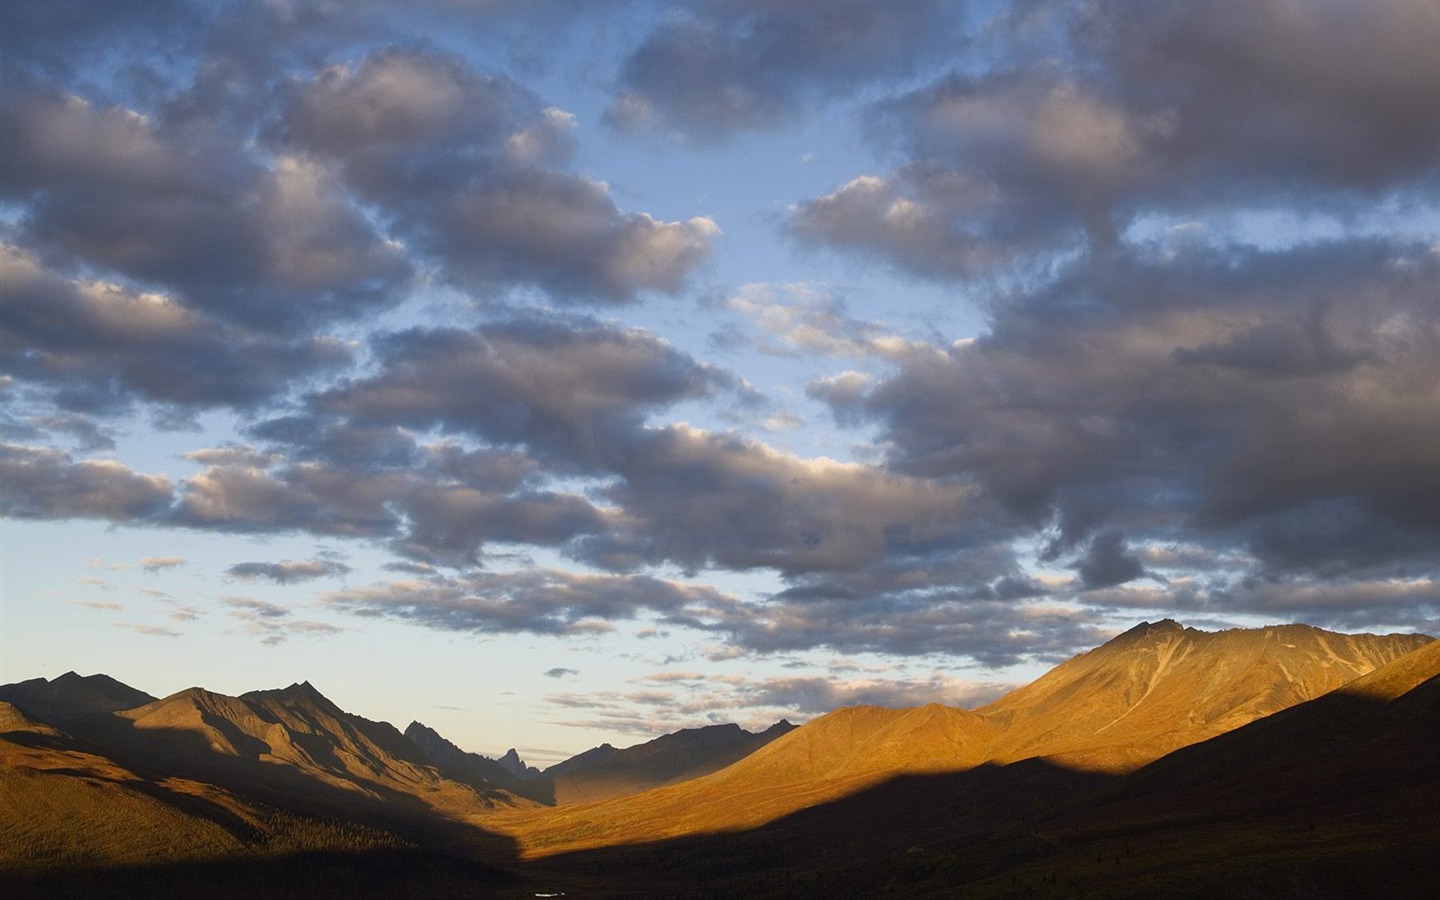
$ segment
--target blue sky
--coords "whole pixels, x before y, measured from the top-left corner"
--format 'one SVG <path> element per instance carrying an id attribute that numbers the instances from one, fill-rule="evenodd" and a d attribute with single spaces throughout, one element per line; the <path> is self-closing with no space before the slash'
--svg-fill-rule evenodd
<path id="1" fill-rule="evenodd" d="M 1216 0 L 1111 3 L 753 0 L 697 2 L 143 2 L 117 7 L 23 0 L 0 11 L 0 565 L 0 680 L 101 670 L 158 695 L 196 684 L 233 694 L 308 679 L 348 710 L 403 725 L 414 717 L 481 753 L 515 747 L 541 765 L 602 742 L 629 744 L 676 728 L 730 720 L 755 728 L 857 702 L 975 704 L 1147 617 L 1214 628 L 1294 620 L 1346 631 L 1440 629 L 1440 54 L 1440 8 L 1426 0 L 1256 2 L 1242 14 Z"/>

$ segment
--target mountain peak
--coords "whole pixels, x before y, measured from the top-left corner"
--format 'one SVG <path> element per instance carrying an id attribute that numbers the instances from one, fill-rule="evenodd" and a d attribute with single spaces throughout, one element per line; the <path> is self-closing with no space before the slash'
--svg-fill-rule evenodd
<path id="1" fill-rule="evenodd" d="M 326 709 L 338 709 L 332 701 L 324 695 L 307 680 L 293 683 L 283 688 L 251 691 L 241 695 L 243 699 L 266 701 L 276 701 L 298 703 L 320 706 Z"/>
<path id="2" fill-rule="evenodd" d="M 517 778 L 524 779 L 539 777 L 542 773 L 536 768 L 528 765 L 520 758 L 516 749 L 511 747 L 503 756 L 496 760 L 504 769 Z"/>
<path id="3" fill-rule="evenodd" d="M 1172 618 L 1165 618 L 1155 622 L 1143 621 L 1119 635 L 1117 638 L 1140 637 L 1152 635 L 1171 634 L 1180 634 L 1188 629 Z"/>

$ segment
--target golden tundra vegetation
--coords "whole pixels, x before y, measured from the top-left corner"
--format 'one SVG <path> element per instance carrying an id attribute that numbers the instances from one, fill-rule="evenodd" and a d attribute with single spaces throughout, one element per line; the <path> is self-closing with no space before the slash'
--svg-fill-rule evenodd
<path id="1" fill-rule="evenodd" d="M 797 728 L 783 722 L 757 735 L 731 725 L 681 731 L 632 748 L 598 747 L 541 773 L 465 752 L 417 721 L 404 731 L 342 711 L 308 683 L 232 697 L 192 688 L 159 700 L 102 675 L 38 679 L 0 687 L 0 893 L 4 896 L 380 896 L 991 897 L 1294 897 L 1433 896 L 1440 862 L 1440 645 L 1424 635 L 1344 635 L 1298 625 L 1208 633 L 1167 621 L 1141 625 L 981 709 L 844 707 Z"/>

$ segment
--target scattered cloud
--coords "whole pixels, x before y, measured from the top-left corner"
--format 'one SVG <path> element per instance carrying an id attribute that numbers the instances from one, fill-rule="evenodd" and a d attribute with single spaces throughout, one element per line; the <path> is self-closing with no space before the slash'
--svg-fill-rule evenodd
<path id="1" fill-rule="evenodd" d="M 277 563 L 248 562 L 232 565 L 226 571 L 228 575 L 244 580 L 266 579 L 277 584 L 292 584 L 327 577 L 342 576 L 351 571 L 349 566 L 334 560 L 311 559 L 301 561 L 283 560 Z"/>
<path id="2" fill-rule="evenodd" d="M 163 557 L 141 557 L 139 566 L 146 572 L 155 573 L 165 570 L 184 566 L 188 562 L 185 558 L 177 556 L 167 556 Z"/>
<path id="3" fill-rule="evenodd" d="M 627 132 L 657 128 L 676 131 L 702 141 L 717 141 L 740 132 L 772 128 L 795 119 L 809 103 L 854 91 L 871 83 L 906 77 L 928 56 L 956 40 L 956 12 L 938 0 L 894 0 L 880 5 L 857 0 L 833 0 L 815 7 L 781 2 L 704 4 L 664 19 L 621 64 L 618 92 L 605 117 L 610 124 Z"/>

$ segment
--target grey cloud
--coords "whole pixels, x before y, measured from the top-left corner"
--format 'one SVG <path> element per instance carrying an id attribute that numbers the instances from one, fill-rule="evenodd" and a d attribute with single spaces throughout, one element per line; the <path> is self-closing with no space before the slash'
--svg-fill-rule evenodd
<path id="1" fill-rule="evenodd" d="M 923 680 L 862 679 L 839 681 L 832 678 L 799 676 L 790 678 L 764 680 L 744 686 L 748 705 L 786 708 L 813 715 L 826 713 L 842 707 L 862 705 L 902 708 L 934 703 L 972 708 L 998 698 L 1013 685 L 1003 684 L 966 682 L 939 676 Z"/>
<path id="2" fill-rule="evenodd" d="M 930 53 L 954 41 L 964 10 L 959 4 L 924 0 L 902 0 L 881 4 L 855 0 L 808 3 L 785 0 L 701 3 L 686 13 L 678 13 L 656 28 L 622 65 L 616 100 L 607 113 L 608 122 L 623 129 L 665 127 L 710 140 L 737 132 L 776 126 L 795 116 L 808 101 L 840 95 L 877 80 L 908 75 Z"/>
<path id="3" fill-rule="evenodd" d="M 52 519 L 97 518 L 120 522 L 153 522 L 165 515 L 172 502 L 173 484 L 163 477 L 138 474 L 114 460 L 84 460 L 76 463 L 69 455 L 54 449 L 0 443 L 0 515 L 16 518 Z"/>
<path id="4" fill-rule="evenodd" d="M 614 621 L 633 619 L 642 614 L 671 614 L 694 604 L 714 604 L 724 597 L 708 586 L 682 584 L 644 576 L 579 574 L 555 570 L 534 569 L 508 573 L 478 573 L 446 579 L 396 581 L 327 594 L 325 603 L 361 616 L 393 616 L 442 630 L 488 633 L 582 634 L 609 631 Z"/>
<path id="5" fill-rule="evenodd" d="M 684 623 L 724 635 L 732 645 L 752 652 L 769 653 L 825 647 L 843 653 L 869 652 L 910 656 L 936 655 L 971 658 L 985 666 L 1004 667 L 1027 661 L 1059 661 L 1105 640 L 1101 616 L 1089 609 L 1032 601 L 1010 602 L 959 600 L 922 593 L 861 599 L 774 601 L 755 607 L 731 610 L 727 615 Z"/>
<path id="6" fill-rule="evenodd" d="M 543 674 L 550 678 L 562 678 L 568 676 L 579 674 L 578 670 L 570 668 L 560 667 L 556 667 L 548 670 Z"/>
<path id="7" fill-rule="evenodd" d="M 1429 248 L 1374 241 L 1348 241 L 1270 252 L 1195 247 L 1136 251 L 1109 262 L 1083 261 L 1047 288 L 1019 295 L 998 309 L 991 334 L 938 354 L 914 354 L 891 376 L 862 391 L 821 393 L 848 420 L 865 417 L 884 425 L 891 466 L 914 475 L 971 479 L 1035 527 L 1058 526 L 1057 550 L 1072 548 L 1086 536 L 1116 528 L 1143 540 L 1193 540 L 1217 550 L 1247 546 L 1270 564 L 1321 572 L 1349 559 L 1352 565 L 1412 565 L 1434 556 L 1423 548 L 1440 527 L 1433 507 L 1417 499 L 1440 491 L 1433 460 L 1439 441 L 1431 396 L 1440 379 L 1440 327 L 1432 299 L 1440 258 Z M 1135 573 L 1140 563 L 1102 542 L 1081 567 L 1093 585 Z M 1257 364 L 1255 334 L 1286 334 Z M 1329 537 L 1305 550 L 1304 534 Z M 1342 516 L 1325 518 L 1325 504 L 1337 504 Z"/>
<path id="8" fill-rule="evenodd" d="M 351 361 L 350 351 L 337 341 L 314 338 L 288 340 L 220 322 L 190 310 L 170 296 L 132 291 L 114 284 L 70 280 L 44 268 L 34 255 L 0 244 L 0 366 L 20 380 L 44 387 L 62 405 L 87 409 L 125 408 L 136 398 L 185 407 L 220 405 L 247 407 L 268 400 L 292 379 L 336 368 Z"/>
<path id="9" fill-rule="evenodd" d="M 994 512 L 967 485 L 920 480 L 863 465 L 797 457 L 745 439 L 676 425 L 637 434 L 615 470 L 624 478 L 605 489 L 605 496 L 624 511 L 612 536 L 594 539 L 580 552 L 617 568 L 672 561 L 696 570 L 712 565 L 733 568 L 775 567 L 785 573 L 854 568 L 887 556 L 916 557 L 974 540 L 988 528 Z"/>
<path id="10" fill-rule="evenodd" d="M 302 462 L 272 470 L 231 465 L 212 465 L 185 483 L 173 521 L 187 527 L 252 533 L 293 532 L 390 540 L 392 549 L 419 562 L 462 567 L 476 564 L 483 543 L 494 541 L 556 545 L 599 527 L 600 515 L 582 496 L 527 489 L 512 493 L 468 485 L 424 468 L 392 470 L 348 467 L 317 462 Z"/>
<path id="11" fill-rule="evenodd" d="M 122 107 L 97 108 L 77 97 L 37 91 L 15 95 L 0 107 L 0 123 L 15 136 L 0 175 L 0 192 L 28 209 L 19 236 L 26 242 L 64 251 L 81 260 L 175 292 L 185 305 L 219 318 L 267 330 L 282 330 L 339 318 L 353 318 L 394 300 L 410 271 L 398 249 L 378 237 L 366 219 L 343 198 L 340 184 L 325 167 L 299 157 L 280 157 L 269 167 L 235 149 L 243 143 L 194 125 L 181 128 Z"/>
<path id="12" fill-rule="evenodd" d="M 70 73 L 80 61 L 104 56 L 118 42 L 141 43 L 156 51 L 174 44 L 179 37 L 193 31 L 203 20 L 203 13 L 198 5 L 187 0 L 147 0 L 125 4 L 123 8 L 112 5 L 96 6 L 84 0 L 14 0 L 0 7 L 0 42 L 4 58 L 0 65 L 42 73 Z"/>
<path id="13" fill-rule="evenodd" d="M 266 579 L 278 584 L 291 584 L 326 577 L 340 576 L 352 571 L 348 565 L 331 560 L 312 559 L 299 561 L 283 560 L 277 563 L 248 562 L 232 565 L 227 570 L 228 575 L 246 580 Z"/>
<path id="14" fill-rule="evenodd" d="M 1118 611 L 1168 609 L 1194 616 L 1215 616 L 1222 619 L 1239 614 L 1265 616 L 1277 621 L 1301 621 L 1350 631 L 1418 631 L 1432 633 L 1440 629 L 1440 585 L 1428 573 L 1407 577 L 1351 577 L 1341 575 L 1318 579 L 1304 575 L 1293 577 L 1281 575 L 1232 579 L 1187 580 L 1164 585 L 1130 585 L 1087 592 L 1085 600 L 1097 608 Z"/>
<path id="15" fill-rule="evenodd" d="M 1243 191 L 1253 176 L 1327 187 L 1348 186 L 1371 188 L 1434 171 L 1440 147 L 1440 60 L 1432 50 L 1440 36 L 1440 18 L 1430 4 L 1408 0 L 1383 0 L 1365 5 L 1364 13 L 1343 4 L 1297 4 L 1268 0 L 1249 8 L 1242 27 L 1223 2 L 1130 2 L 1093 8 L 1079 33 L 1080 46 L 1102 58 L 1117 78 L 1126 101 L 1134 107 L 1173 108 L 1177 113 L 1160 180 L 1180 177 L 1213 191 L 1220 178 L 1239 177 L 1231 185 Z"/>
<path id="16" fill-rule="evenodd" d="M 1440 21 L 1426 3 L 1390 0 L 1370 5 L 1363 17 L 1343 4 L 1262 2 L 1249 9 L 1240 26 L 1227 4 L 1210 0 L 1137 1 L 1096 5 L 1047 5 L 1060 27 L 1041 30 L 1053 44 L 1039 52 L 1009 27 L 990 29 L 993 66 L 956 72 L 875 108 L 871 130 L 906 160 L 891 174 L 860 178 L 797 208 L 789 227 L 800 239 L 863 251 L 924 277 L 966 278 L 1012 268 L 1045 268 L 1047 255 L 1088 246 L 1103 253 L 1118 244 L 1128 225 L 1151 213 L 1193 215 L 1236 208 L 1337 212 L 1366 208 L 1398 187 L 1432 184 L 1440 174 L 1440 61 L 1430 49 L 1440 38 Z"/>
<path id="17" fill-rule="evenodd" d="M 1144 567 L 1137 556 L 1126 547 L 1124 535 L 1115 529 L 1094 535 L 1083 558 L 1077 562 L 1076 568 L 1085 587 L 1090 588 L 1108 587 L 1134 580 L 1146 574 Z"/>
<path id="18" fill-rule="evenodd" d="M 495 442 L 523 444 L 538 454 L 594 465 L 603 462 L 651 413 L 685 399 L 700 398 L 728 384 L 726 375 L 699 364 L 648 332 L 600 326 L 571 326 L 560 322 L 528 320 L 489 325 L 475 331 L 446 330 L 405 332 L 380 339 L 376 344 L 382 367 L 375 377 L 348 383 L 315 399 L 317 407 L 361 421 L 390 422 L 421 429 L 438 426 L 451 431 L 470 431 Z"/>
<path id="19" fill-rule="evenodd" d="M 473 288 L 492 290 L 516 284 L 540 285 L 560 301 L 616 303 L 629 301 L 642 291 L 678 292 L 688 274 L 706 258 L 719 229 L 707 218 L 662 223 L 643 213 L 619 211 L 605 185 L 559 170 L 570 151 L 569 116 L 543 107 L 534 95 L 502 76 L 479 76 L 459 62 L 429 54 L 391 50 L 371 55 L 357 67 L 333 67 L 294 87 L 292 101 L 276 134 L 278 142 L 339 161 L 354 188 L 389 210 L 412 245 L 443 262 L 445 275 Z"/>
<path id="20" fill-rule="evenodd" d="M 324 637 L 340 633 L 345 630 L 329 623 L 312 620 L 296 619 L 289 608 L 266 601 L 247 597 L 224 597 L 221 601 L 230 611 L 230 616 L 241 623 L 246 633 L 259 637 L 261 643 L 270 646 L 279 645 L 296 636 Z"/>
<path id="21" fill-rule="evenodd" d="M 803 242 L 859 251 L 891 262 L 900 268 L 930 278 L 949 279 L 987 272 L 1012 262 L 1022 250 L 1035 250 L 1035 239 L 1021 240 L 1019 235 L 995 235 L 981 214 L 991 204 L 985 184 L 973 184 L 960 175 L 949 175 L 917 166 L 886 176 L 861 176 L 843 185 L 831 193 L 796 206 L 788 226 L 790 233 Z"/>
<path id="22" fill-rule="evenodd" d="M 107 451 L 115 449 L 115 440 L 94 421 L 84 416 L 72 414 L 60 414 L 32 418 L 29 424 L 46 431 L 71 434 L 75 438 L 78 449 L 84 452 Z"/>

